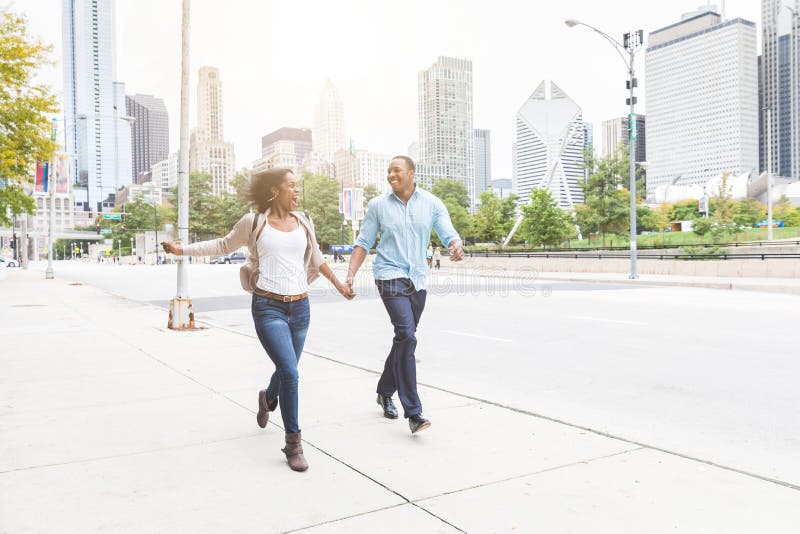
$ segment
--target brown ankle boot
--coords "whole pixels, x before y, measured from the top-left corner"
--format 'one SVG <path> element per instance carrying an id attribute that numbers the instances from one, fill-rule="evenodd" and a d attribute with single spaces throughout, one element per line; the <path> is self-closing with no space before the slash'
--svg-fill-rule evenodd
<path id="1" fill-rule="evenodd" d="M 286 433 L 285 435 L 286 447 L 282 450 L 286 455 L 290 468 L 295 471 L 304 471 L 309 467 L 303 455 L 301 431 L 296 433 Z"/>

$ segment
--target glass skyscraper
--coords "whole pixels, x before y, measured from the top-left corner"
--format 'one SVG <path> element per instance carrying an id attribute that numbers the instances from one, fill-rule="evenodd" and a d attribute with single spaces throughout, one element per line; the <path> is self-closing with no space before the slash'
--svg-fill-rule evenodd
<path id="1" fill-rule="evenodd" d="M 124 84 L 113 80 L 115 54 L 114 45 L 113 0 L 62 0 L 62 19 L 64 96 L 64 122 L 60 126 L 66 134 L 66 153 L 70 155 L 70 173 L 75 186 L 74 192 L 76 208 L 80 211 L 98 213 L 113 206 L 113 196 L 116 190 L 131 183 L 131 125 L 125 109 Z"/>

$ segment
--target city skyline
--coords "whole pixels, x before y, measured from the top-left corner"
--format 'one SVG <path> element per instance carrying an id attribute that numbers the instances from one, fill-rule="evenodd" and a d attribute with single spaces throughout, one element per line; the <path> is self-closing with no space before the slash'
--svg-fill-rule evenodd
<path id="1" fill-rule="evenodd" d="M 532 23 L 517 3 L 497 3 L 489 14 L 476 2 L 410 2 L 401 12 L 363 2 L 346 3 L 352 13 L 342 17 L 342 6 L 311 2 L 266 7 L 257 3 L 233 5 L 222 18 L 208 3 L 193 2 L 191 72 L 206 64 L 215 65 L 225 72 L 227 140 L 235 144 L 240 162 L 250 162 L 260 157 L 260 137 L 282 126 L 312 127 L 317 91 L 328 76 L 339 87 L 347 114 L 346 138 L 373 152 L 403 153 L 417 137 L 416 74 L 441 55 L 470 59 L 474 65 L 474 123 L 492 131 L 492 176 L 511 176 L 510 146 L 513 141 L 515 107 L 542 78 L 558 79 L 582 105 L 585 115 L 599 132 L 601 120 L 625 114 L 624 67 L 612 48 L 600 42 L 600 37 L 585 29 L 568 29 L 562 21 L 573 16 L 618 37 L 633 28 L 651 31 L 698 7 L 702 2 L 681 0 L 668 6 L 655 5 L 639 13 L 619 13 L 606 3 L 602 6 L 583 1 L 541 12 L 526 8 L 537 15 Z M 145 1 L 136 3 L 117 3 L 117 79 L 126 82 L 127 93 L 155 94 L 164 99 L 171 116 L 178 117 L 180 5 L 166 11 L 161 3 Z M 63 86 L 60 74 L 60 19 L 51 15 L 59 1 L 42 0 L 17 9 L 29 14 L 32 32 L 55 45 L 52 56 L 57 63 L 40 77 L 60 92 Z M 287 42 L 297 43 L 295 28 L 280 28 L 279 21 L 313 9 L 322 19 L 342 19 L 335 37 L 322 48 L 313 39 L 292 48 L 293 54 L 267 54 Z M 753 2 L 727 1 L 727 17 L 742 17 L 760 24 L 760 6 Z M 412 29 L 407 39 L 388 39 L 382 36 L 388 22 Z M 304 19 L 304 29 L 325 37 L 328 25 Z M 641 84 L 647 83 L 642 52 L 637 55 Z M 645 113 L 644 90 L 640 90 L 639 110 Z M 171 131 L 170 144 L 177 147 L 177 131 Z M 202 35 L 222 35 L 227 39 L 204 39 Z M 193 102 L 190 123 L 197 124 Z M 144 40 L 141 28 L 148 28 L 148 38 Z M 155 11 L 161 15 L 153 19 L 147 14 Z M 194 76 L 191 93 L 196 95 Z M 535 52 L 546 48 L 547 55 Z"/>

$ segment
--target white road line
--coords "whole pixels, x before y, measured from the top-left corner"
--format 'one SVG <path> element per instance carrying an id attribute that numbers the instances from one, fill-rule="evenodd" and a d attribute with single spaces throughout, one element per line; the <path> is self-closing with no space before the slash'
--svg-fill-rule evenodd
<path id="1" fill-rule="evenodd" d="M 488 336 L 467 333 L 447 330 L 442 330 L 441 332 L 450 334 L 487 340 L 505 342 L 513 342 L 513 340 Z"/>
<path id="2" fill-rule="evenodd" d="M 584 316 L 579 316 L 571 315 L 569 316 L 565 316 L 566 318 L 575 319 L 603 322 L 621 324 L 636 325 L 640 325 L 644 326 L 650 323 L 632 321 L 618 320 L 599 318 Z"/>

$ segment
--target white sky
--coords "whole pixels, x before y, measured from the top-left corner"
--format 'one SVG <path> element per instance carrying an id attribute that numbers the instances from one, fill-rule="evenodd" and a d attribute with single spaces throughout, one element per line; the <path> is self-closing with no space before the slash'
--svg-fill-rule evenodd
<path id="1" fill-rule="evenodd" d="M 383 153 L 406 153 L 408 145 L 417 139 L 417 73 L 443 55 L 470 59 L 473 63 L 474 127 L 491 129 L 493 179 L 511 177 L 511 154 L 516 112 L 542 79 L 553 79 L 583 110 L 584 119 L 595 123 L 595 146 L 600 144 L 600 120 L 626 115 L 625 67 L 613 48 L 598 35 L 584 27 L 567 28 L 562 21 L 573 17 L 599 28 L 620 41 L 624 32 L 642 28 L 646 33 L 678 21 L 681 14 L 706 4 L 698 0 L 562 0 L 556 3 L 515 0 L 405 0 L 401 3 L 376 0 L 193 0 L 191 16 L 191 126 L 195 123 L 197 69 L 203 65 L 218 66 L 223 83 L 225 138 L 235 144 L 237 167 L 248 166 L 261 155 L 261 136 L 283 126 L 311 127 L 317 97 L 327 76 L 337 85 L 344 103 L 346 136 L 354 139 L 355 147 Z M 170 116 L 170 151 L 178 149 L 180 90 L 180 0 L 117 0 L 117 79 L 126 83 L 126 92 L 152 94 L 165 100 Z M 28 15 L 31 33 L 54 45 L 53 64 L 40 77 L 61 94 L 61 0 L 15 0 L 9 8 Z M 726 18 L 740 17 L 757 23 L 760 35 L 760 0 L 727 0 Z M 638 113 L 647 113 L 644 98 L 644 50 L 636 55 L 640 87 Z"/>

